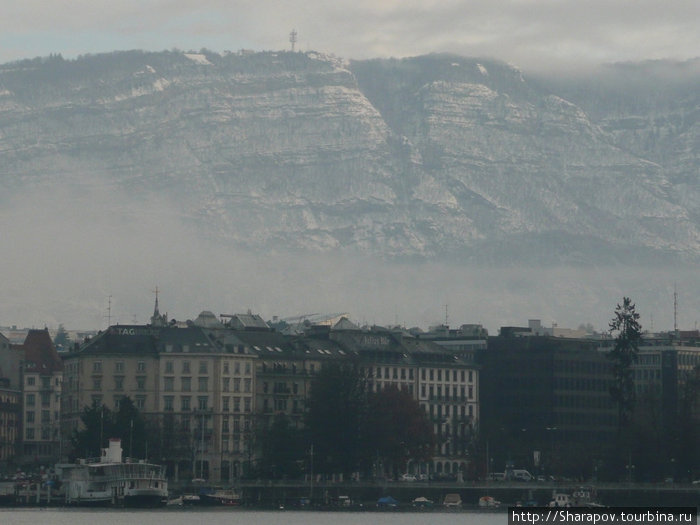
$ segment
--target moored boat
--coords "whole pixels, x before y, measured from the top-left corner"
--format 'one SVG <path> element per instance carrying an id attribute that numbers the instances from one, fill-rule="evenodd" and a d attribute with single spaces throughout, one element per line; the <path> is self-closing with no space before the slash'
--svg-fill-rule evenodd
<path id="1" fill-rule="evenodd" d="M 63 489 L 66 504 L 103 506 L 118 505 L 141 507 L 151 507 L 165 505 L 168 495 L 167 482 L 164 466 L 141 461 L 133 462 L 129 461 L 123 462 L 120 439 L 110 439 L 109 447 L 102 450 L 102 454 L 99 460 L 79 460 L 74 464 L 61 464 L 56 466 Z"/>

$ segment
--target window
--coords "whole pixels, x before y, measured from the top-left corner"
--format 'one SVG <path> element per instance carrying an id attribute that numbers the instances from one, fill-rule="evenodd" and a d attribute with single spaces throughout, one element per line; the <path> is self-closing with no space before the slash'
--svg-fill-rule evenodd
<path id="1" fill-rule="evenodd" d="M 173 361 L 166 361 L 165 364 L 165 373 L 169 373 L 170 374 L 174 373 Z"/>
<path id="2" fill-rule="evenodd" d="M 33 428 L 27 428 L 26 431 L 26 439 L 29 440 L 34 440 L 35 435 L 34 430 Z"/>
<path id="3" fill-rule="evenodd" d="M 137 386 L 137 390 L 145 390 L 146 377 L 142 376 L 137 376 L 136 379 Z"/>
<path id="4" fill-rule="evenodd" d="M 250 378 L 246 378 L 245 380 L 244 378 L 244 392 L 248 393 L 252 392 L 251 391 L 252 380 Z"/>
<path id="5" fill-rule="evenodd" d="M 119 373 L 124 372 L 124 362 L 119 361 L 121 362 L 115 362 L 115 371 Z"/>
<path id="6" fill-rule="evenodd" d="M 198 391 L 200 392 L 204 392 L 208 391 L 208 378 L 206 377 L 199 377 L 198 380 Z"/>
<path id="7" fill-rule="evenodd" d="M 251 363 L 248 361 L 246 361 L 245 364 L 245 375 L 250 375 L 251 373 Z"/>
<path id="8" fill-rule="evenodd" d="M 164 380 L 164 391 L 169 392 L 173 391 L 174 389 L 174 378 L 172 377 L 165 377 Z"/>
<path id="9" fill-rule="evenodd" d="M 222 421 L 222 433 L 229 433 L 229 421 L 228 417 L 224 417 Z"/>
<path id="10" fill-rule="evenodd" d="M 233 383 L 233 392 L 240 392 L 240 379 L 238 378 L 234 378 Z"/>
<path id="11" fill-rule="evenodd" d="M 190 362 L 188 361 L 183 361 L 182 366 L 182 373 L 190 373 Z"/>
<path id="12" fill-rule="evenodd" d="M 50 411 L 48 410 L 42 410 L 41 413 L 41 422 L 44 423 L 49 423 L 50 421 Z"/>
<path id="13" fill-rule="evenodd" d="M 381 367 L 377 367 L 376 372 L 376 377 L 378 378 L 382 378 L 382 371 Z"/>
<path id="14" fill-rule="evenodd" d="M 137 364 L 137 371 L 140 372 L 145 372 L 146 370 L 146 363 L 142 361 L 139 361 Z"/>
<path id="15" fill-rule="evenodd" d="M 474 387 L 470 386 L 468 388 L 468 398 L 471 399 L 473 398 L 473 388 Z"/>
<path id="16" fill-rule="evenodd" d="M 101 378 L 93 378 L 93 390 L 101 390 Z"/>
<path id="17" fill-rule="evenodd" d="M 200 361 L 199 364 L 199 373 L 202 374 L 206 374 L 207 372 L 207 361 Z"/>
<path id="18" fill-rule="evenodd" d="M 240 362 L 236 361 L 235 363 L 234 361 L 234 374 L 239 375 L 240 373 Z"/>
<path id="19" fill-rule="evenodd" d="M 190 396 L 182 396 L 181 399 L 181 410 L 184 411 L 190 411 L 191 409 L 191 400 Z"/>
<path id="20" fill-rule="evenodd" d="M 191 390 L 191 377 L 182 377 L 181 380 L 181 390 L 184 392 L 190 392 Z"/>
<path id="21" fill-rule="evenodd" d="M 35 384 L 35 377 L 33 376 L 29 376 L 26 378 L 26 382 L 28 386 L 34 386 Z"/>
<path id="22" fill-rule="evenodd" d="M 238 417 L 234 417 L 233 422 L 233 429 L 234 433 L 240 432 L 240 422 Z"/>
<path id="23" fill-rule="evenodd" d="M 47 407 L 50 406 L 51 399 L 51 395 L 50 392 L 43 392 L 40 394 L 41 398 L 41 403 L 43 407 Z"/>
<path id="24" fill-rule="evenodd" d="M 35 420 L 34 415 L 35 414 L 34 411 L 27 411 L 26 414 L 26 422 L 29 423 L 34 423 Z"/>
<path id="25" fill-rule="evenodd" d="M 223 379 L 223 384 L 222 388 L 223 392 L 229 392 L 230 382 L 230 378 L 226 377 L 224 378 Z"/>
<path id="26" fill-rule="evenodd" d="M 227 396 L 222 398 L 222 411 L 227 412 L 230 410 L 230 398 Z"/>
<path id="27" fill-rule="evenodd" d="M 206 410 L 208 405 L 208 397 L 206 396 L 199 396 L 198 399 L 198 408 L 201 410 Z"/>
<path id="28" fill-rule="evenodd" d="M 164 403 L 164 411 L 172 411 L 174 410 L 173 406 L 173 402 L 174 396 L 165 396 L 163 397 Z"/>
<path id="29" fill-rule="evenodd" d="M 229 373 L 229 362 L 227 361 L 225 361 L 223 365 L 223 373 L 228 375 Z"/>
<path id="30" fill-rule="evenodd" d="M 123 390 L 123 376 L 115 376 L 114 378 L 115 390 L 119 391 Z"/>
<path id="31" fill-rule="evenodd" d="M 92 395 L 91 398 L 92 403 L 93 407 L 100 406 L 102 403 L 102 396 L 100 395 Z"/>
<path id="32" fill-rule="evenodd" d="M 146 396 L 136 396 L 135 399 L 135 407 L 139 409 L 139 410 L 143 410 L 145 407 Z"/>
<path id="33" fill-rule="evenodd" d="M 240 397 L 234 397 L 234 412 L 240 412 L 241 410 Z"/>
<path id="34" fill-rule="evenodd" d="M 468 381 L 471 382 L 473 381 L 473 372 L 470 370 L 468 373 Z"/>
<path id="35" fill-rule="evenodd" d="M 102 362 L 100 361 L 97 361 L 93 362 L 93 372 L 102 372 Z"/>
<path id="36" fill-rule="evenodd" d="M 245 412 L 250 412 L 251 410 L 251 398 L 249 397 L 245 397 L 244 400 L 244 408 Z"/>

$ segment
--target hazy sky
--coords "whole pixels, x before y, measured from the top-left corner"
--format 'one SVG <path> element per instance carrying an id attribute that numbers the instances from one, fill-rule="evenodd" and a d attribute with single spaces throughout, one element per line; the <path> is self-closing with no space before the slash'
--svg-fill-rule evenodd
<path id="1" fill-rule="evenodd" d="M 298 33 L 298 49 L 322 51 L 348 58 L 394 57 L 411 56 L 433 52 L 453 52 L 464 55 L 494 57 L 525 67 L 546 66 L 664 58 L 684 59 L 700 56 L 700 1 L 692 0 L 308 0 L 295 2 L 283 0 L 200 0 L 195 2 L 179 0 L 0 0 L 0 62 L 58 53 L 69 59 L 81 54 L 130 49 L 161 50 L 175 48 L 184 50 L 206 48 L 219 52 L 238 49 L 273 50 L 289 48 L 289 33 L 294 27 Z"/>

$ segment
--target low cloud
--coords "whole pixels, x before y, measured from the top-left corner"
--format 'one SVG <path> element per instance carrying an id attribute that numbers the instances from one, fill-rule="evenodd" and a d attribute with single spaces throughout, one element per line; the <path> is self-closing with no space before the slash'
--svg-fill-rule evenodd
<path id="1" fill-rule="evenodd" d="M 600 330 L 606 329 L 616 304 L 628 295 L 636 302 L 645 328 L 673 329 L 673 285 L 679 289 L 678 325 L 682 329 L 693 329 L 700 318 L 700 289 L 695 268 L 649 269 L 626 266 L 595 268 L 487 268 L 435 262 L 405 263 L 375 259 L 364 255 L 253 253 L 223 240 L 215 242 L 201 238 L 166 202 L 151 199 L 136 201 L 111 187 L 86 184 L 80 196 L 63 191 L 35 191 L 3 204 L 0 221 L 4 226 L 0 238 L 3 247 L 0 316 L 0 326 L 15 325 L 56 328 L 60 322 L 72 329 L 106 328 L 108 299 L 111 295 L 111 323 L 146 323 L 152 312 L 155 286 L 160 287 L 160 310 L 179 320 L 192 319 L 203 309 L 218 314 L 252 310 L 268 318 L 317 313 L 347 312 L 359 323 L 426 327 L 446 321 L 454 327 L 464 323 L 483 323 L 493 335 L 502 325 L 526 325 L 529 318 L 541 319 L 544 325 L 574 328 L 588 322 Z"/>

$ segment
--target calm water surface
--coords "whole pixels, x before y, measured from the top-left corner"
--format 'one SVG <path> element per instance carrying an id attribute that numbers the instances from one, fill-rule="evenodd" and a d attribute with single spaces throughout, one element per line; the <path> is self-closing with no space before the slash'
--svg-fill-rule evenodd
<path id="1" fill-rule="evenodd" d="M 462 512 L 356 512 L 253 511 L 234 509 L 201 510 L 195 509 L 161 510 L 81 509 L 0 509 L 0 525 L 240 525 L 422 525 L 507 525 L 507 515 L 505 511 L 496 513 Z"/>

